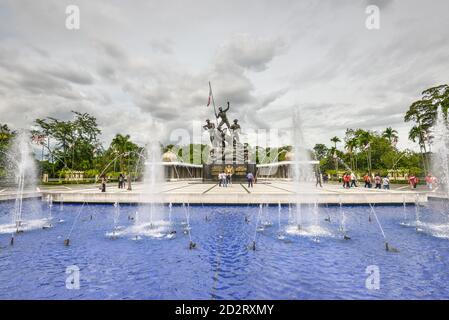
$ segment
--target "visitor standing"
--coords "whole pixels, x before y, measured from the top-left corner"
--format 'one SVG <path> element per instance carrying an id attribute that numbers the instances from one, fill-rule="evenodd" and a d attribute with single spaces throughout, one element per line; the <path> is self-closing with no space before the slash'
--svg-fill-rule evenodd
<path id="1" fill-rule="evenodd" d="M 227 181 L 228 181 L 226 172 L 224 172 L 222 173 L 223 185 L 225 187 L 227 187 Z"/>
<path id="2" fill-rule="evenodd" d="M 351 180 L 351 184 L 350 187 L 357 187 L 357 186 L 356 182 L 357 178 L 354 172 L 351 172 L 350 176 Z"/>
<path id="3" fill-rule="evenodd" d="M 322 179 L 323 179 L 323 183 L 326 184 L 328 183 L 329 177 L 327 173 L 324 173 Z"/>
<path id="4" fill-rule="evenodd" d="M 101 192 L 106 192 L 106 177 L 103 175 L 101 179 Z"/>
<path id="5" fill-rule="evenodd" d="M 317 188 L 318 186 L 319 185 L 322 189 L 321 174 L 321 173 L 319 169 L 315 170 L 316 186 Z"/>
<path id="6" fill-rule="evenodd" d="M 427 186 L 429 190 L 432 190 L 433 188 L 433 184 L 434 180 L 432 175 L 429 173 L 426 177 L 425 179 L 426 183 Z"/>
<path id="7" fill-rule="evenodd" d="M 253 172 L 249 172 L 247 175 L 248 188 L 252 188 L 253 187 L 254 177 L 252 173 Z"/>
<path id="8" fill-rule="evenodd" d="M 375 188 L 377 189 L 381 189 L 381 178 L 379 174 L 377 173 L 375 176 L 374 180 L 375 182 Z"/>
<path id="9" fill-rule="evenodd" d="M 123 183 L 124 181 L 122 173 L 120 173 L 118 179 L 118 187 L 119 189 L 123 188 Z"/>
<path id="10" fill-rule="evenodd" d="M 410 188 L 412 189 L 416 189 L 418 182 L 419 181 L 417 177 L 415 176 L 417 175 L 412 174 L 409 176 L 409 180 Z"/>
<path id="11" fill-rule="evenodd" d="M 390 181 L 388 176 L 385 176 L 382 180 L 383 189 L 388 190 L 390 189 Z"/>
<path id="12" fill-rule="evenodd" d="M 226 175 L 226 180 L 227 184 L 231 185 L 231 173 L 229 170 Z"/>
<path id="13" fill-rule="evenodd" d="M 222 181 L 223 179 L 221 171 L 218 175 L 219 187 L 222 187 Z"/>

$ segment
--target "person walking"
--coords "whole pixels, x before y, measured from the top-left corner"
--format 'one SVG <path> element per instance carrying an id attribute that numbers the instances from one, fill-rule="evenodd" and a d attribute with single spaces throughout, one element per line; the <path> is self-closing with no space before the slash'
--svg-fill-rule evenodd
<path id="1" fill-rule="evenodd" d="M 351 172 L 350 176 L 351 182 L 350 188 L 351 187 L 357 187 L 357 186 L 356 182 L 357 178 L 354 172 Z"/>
<path id="2" fill-rule="evenodd" d="M 372 187 L 371 182 L 371 175 L 370 177 L 369 173 L 365 173 L 367 174 L 364 177 L 365 186 L 364 187 L 366 188 L 370 188 Z"/>
<path id="3" fill-rule="evenodd" d="M 101 179 L 101 192 L 106 192 L 106 177 L 103 175 Z"/>
<path id="4" fill-rule="evenodd" d="M 350 183 L 351 177 L 349 173 L 346 173 L 344 176 L 344 187 L 348 189 L 350 188 Z"/>
<path id="5" fill-rule="evenodd" d="M 390 190 L 390 180 L 388 176 L 389 175 L 385 176 L 382 180 L 383 189 L 386 190 Z"/>
<path id="6" fill-rule="evenodd" d="M 219 187 L 222 187 L 222 174 L 221 171 L 218 175 Z"/>
<path id="7" fill-rule="evenodd" d="M 375 189 L 381 189 L 381 178 L 379 174 L 377 173 L 374 179 L 375 183 Z"/>
<path id="8" fill-rule="evenodd" d="M 247 175 L 248 188 L 253 188 L 254 177 L 252 173 L 253 172 L 249 172 Z"/>
<path id="9" fill-rule="evenodd" d="M 322 189 L 323 185 L 322 187 L 321 177 L 321 173 L 319 169 L 318 168 L 315 172 L 316 183 L 316 187 L 318 187 L 318 184 Z"/>

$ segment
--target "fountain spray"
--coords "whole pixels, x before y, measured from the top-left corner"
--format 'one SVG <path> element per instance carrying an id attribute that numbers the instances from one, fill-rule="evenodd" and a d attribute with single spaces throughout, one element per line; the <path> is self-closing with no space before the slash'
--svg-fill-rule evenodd
<path id="1" fill-rule="evenodd" d="M 256 240 L 258 228 L 259 221 L 262 213 L 263 207 L 262 203 L 261 205 L 260 203 L 256 221 L 254 235 L 253 240 L 249 247 L 249 249 L 255 251 L 256 249 Z"/>
<path id="2" fill-rule="evenodd" d="M 378 218 L 375 210 L 373 205 L 370 203 L 369 205 L 372 212 L 378 225 L 382 235 L 384 239 L 385 246 L 385 250 L 387 251 L 394 252 L 399 252 L 399 250 L 389 245 L 389 243 L 383 229 L 381 224 Z"/>
<path id="3" fill-rule="evenodd" d="M 71 245 L 70 244 L 70 238 L 72 233 L 74 229 L 74 227 L 84 207 L 85 203 L 84 201 L 83 203 L 77 214 L 78 215 L 76 215 L 70 230 L 68 235 L 67 236 L 64 241 L 64 245 L 67 246 Z"/>

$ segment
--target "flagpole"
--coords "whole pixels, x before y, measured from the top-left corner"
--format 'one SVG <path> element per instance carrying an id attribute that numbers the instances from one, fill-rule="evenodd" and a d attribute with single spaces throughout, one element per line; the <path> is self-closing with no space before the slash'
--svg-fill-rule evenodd
<path id="1" fill-rule="evenodd" d="M 214 109 L 214 114 L 216 122 L 216 126 L 218 127 L 218 124 L 216 109 L 214 98 L 211 85 L 211 83 L 209 80 L 209 84 L 211 96 Z"/>

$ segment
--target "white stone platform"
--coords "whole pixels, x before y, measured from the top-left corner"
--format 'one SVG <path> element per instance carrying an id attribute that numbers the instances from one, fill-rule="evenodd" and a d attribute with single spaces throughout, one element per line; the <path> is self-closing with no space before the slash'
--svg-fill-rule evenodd
<path id="1" fill-rule="evenodd" d="M 43 198 L 50 194 L 55 202 L 96 203 L 128 203 L 151 202 L 153 197 L 155 202 L 176 204 L 180 203 L 201 204 L 279 204 L 295 203 L 299 201 L 303 203 L 311 203 L 316 201 L 320 203 L 336 204 L 340 203 L 347 204 L 360 204 L 375 203 L 396 204 L 422 202 L 427 202 L 429 193 L 424 190 L 410 190 L 405 186 L 396 186 L 391 190 L 366 189 L 362 187 L 347 189 L 343 189 L 341 185 L 333 184 L 326 185 L 322 188 L 316 188 L 314 184 L 307 185 L 301 193 L 296 193 L 293 184 L 287 181 L 269 181 L 256 183 L 253 188 L 248 188 L 245 183 L 235 183 L 226 187 L 220 187 L 216 184 L 206 183 L 195 181 L 181 181 L 177 182 L 168 182 L 160 184 L 156 195 L 152 196 L 144 191 L 142 184 L 134 184 L 131 192 L 114 186 L 107 186 L 107 192 L 101 193 L 97 185 L 74 185 L 43 188 L 42 193 Z"/>

